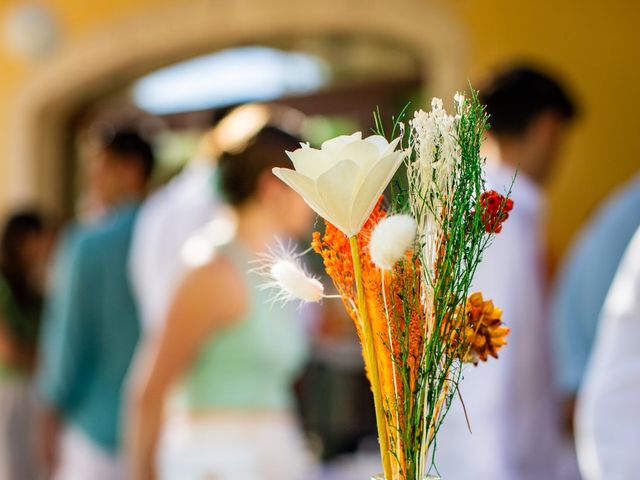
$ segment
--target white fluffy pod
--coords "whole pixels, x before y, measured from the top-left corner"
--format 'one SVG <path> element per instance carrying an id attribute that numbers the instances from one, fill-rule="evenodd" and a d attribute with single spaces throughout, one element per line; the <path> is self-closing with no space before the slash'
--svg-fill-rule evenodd
<path id="1" fill-rule="evenodd" d="M 318 280 L 310 276 L 294 261 L 290 259 L 278 259 L 270 266 L 270 273 L 275 284 L 290 298 L 296 298 L 308 302 L 317 302 L 321 301 L 324 295 L 324 289 L 322 283 Z"/>
<path id="2" fill-rule="evenodd" d="M 259 255 L 259 259 L 252 262 L 258 266 L 250 271 L 262 277 L 263 281 L 258 288 L 272 291 L 271 303 L 285 303 L 298 300 L 305 302 L 319 302 L 325 297 L 323 284 L 316 278 L 308 273 L 299 259 L 305 254 L 297 253 L 293 244 L 286 245 L 277 240 L 275 244 Z"/>
<path id="3" fill-rule="evenodd" d="M 404 214 L 395 214 L 382 219 L 374 229 L 372 233 L 369 246 L 371 258 L 376 266 L 383 270 L 390 270 L 405 254 L 412 245 L 416 236 L 417 228 L 416 221 L 410 215 Z"/>

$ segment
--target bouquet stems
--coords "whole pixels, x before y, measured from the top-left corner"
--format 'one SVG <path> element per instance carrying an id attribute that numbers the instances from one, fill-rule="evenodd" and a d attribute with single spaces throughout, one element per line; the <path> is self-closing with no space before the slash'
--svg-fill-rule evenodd
<path id="1" fill-rule="evenodd" d="M 356 235 L 349 238 L 353 261 L 354 275 L 357 293 L 357 307 L 362 325 L 363 343 L 365 360 L 369 369 L 370 381 L 373 393 L 377 427 L 383 468 L 386 479 L 390 480 L 393 478 L 388 443 L 389 440 L 384 410 L 383 401 L 372 329 L 369 319 L 365 294 L 363 284 L 358 241 Z"/>

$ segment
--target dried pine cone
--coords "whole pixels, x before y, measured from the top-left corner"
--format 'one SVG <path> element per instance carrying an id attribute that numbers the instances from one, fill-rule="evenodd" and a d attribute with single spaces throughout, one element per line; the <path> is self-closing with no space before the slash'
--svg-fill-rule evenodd
<path id="1" fill-rule="evenodd" d="M 498 352 L 506 343 L 506 337 L 510 330 L 502 322 L 502 311 L 494 306 L 491 300 L 485 301 L 479 291 L 469 296 L 466 303 L 466 322 L 464 328 L 464 342 L 461 350 L 463 361 L 476 364 L 480 361 L 486 361 L 491 356 L 498 359 Z"/>

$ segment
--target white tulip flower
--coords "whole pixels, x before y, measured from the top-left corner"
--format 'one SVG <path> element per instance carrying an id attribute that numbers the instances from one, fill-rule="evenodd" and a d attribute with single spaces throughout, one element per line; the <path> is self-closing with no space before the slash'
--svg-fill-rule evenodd
<path id="1" fill-rule="evenodd" d="M 274 168 L 273 173 L 303 197 L 313 210 L 334 225 L 349 237 L 355 236 L 359 233 L 381 195 L 404 159 L 404 151 L 396 151 L 400 138 L 389 143 L 384 137 L 376 135 L 363 139 L 360 131 L 349 136 L 340 136 L 323 143 L 319 150 L 303 144 L 301 148 L 287 153 L 294 165 L 294 169 Z"/>

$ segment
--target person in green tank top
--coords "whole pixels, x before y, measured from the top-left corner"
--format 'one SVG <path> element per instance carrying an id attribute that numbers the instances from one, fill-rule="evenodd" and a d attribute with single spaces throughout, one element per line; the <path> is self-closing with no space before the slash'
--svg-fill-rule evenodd
<path id="1" fill-rule="evenodd" d="M 0 237 L 0 479 L 28 479 L 37 478 L 33 432 L 35 412 L 31 380 L 36 354 L 37 338 L 39 331 L 44 279 L 48 256 L 53 240 L 53 229 L 39 212 L 30 210 L 24 210 L 11 215 L 7 221 Z"/>
<path id="2" fill-rule="evenodd" d="M 147 341 L 133 375 L 129 429 L 130 478 L 134 480 L 202 480 L 213 478 L 220 480 L 258 479 L 265 480 L 296 480 L 304 478 L 306 454 L 293 414 L 292 386 L 304 364 L 308 346 L 296 306 L 270 306 L 268 294 L 259 288 L 259 279 L 250 272 L 252 260 L 277 238 L 286 239 L 305 234 L 311 226 L 313 214 L 301 198 L 271 175 L 272 168 L 290 166 L 284 151 L 298 148 L 300 140 L 277 128 L 266 125 L 237 152 L 223 154 L 219 164 L 219 182 L 223 195 L 236 212 L 237 226 L 234 240 L 216 249 L 210 259 L 187 274 L 174 298 L 162 332 Z M 177 404 L 168 416 L 162 416 L 171 392 L 177 395 Z"/>

